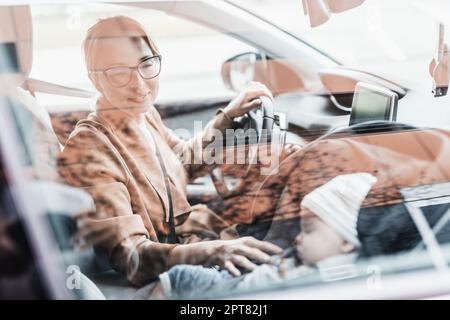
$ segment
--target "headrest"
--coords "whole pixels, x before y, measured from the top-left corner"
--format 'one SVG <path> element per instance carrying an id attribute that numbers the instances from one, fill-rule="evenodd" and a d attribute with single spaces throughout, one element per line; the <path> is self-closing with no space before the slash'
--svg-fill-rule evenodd
<path id="1" fill-rule="evenodd" d="M 32 66 L 32 23 L 30 6 L 0 6 L 0 81 L 1 85 L 0 88 L 21 86 L 28 77 Z"/>

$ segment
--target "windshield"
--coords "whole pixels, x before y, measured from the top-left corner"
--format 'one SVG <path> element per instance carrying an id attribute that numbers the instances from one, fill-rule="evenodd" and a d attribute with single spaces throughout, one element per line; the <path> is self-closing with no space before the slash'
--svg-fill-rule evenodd
<path id="1" fill-rule="evenodd" d="M 438 20 L 450 28 L 450 3 L 445 0 L 422 1 L 418 0 L 400 0 L 396 1 L 382 0 L 366 0 L 361 6 L 339 14 L 332 14 L 329 20 L 324 24 L 315 28 L 310 27 L 304 14 L 302 3 L 297 0 L 268 0 L 264 1 L 254 0 L 232 0 L 232 2 L 249 10 L 296 36 L 301 38 L 346 65 L 375 73 L 396 80 L 401 84 L 416 88 L 424 89 L 429 87 L 428 65 L 431 57 L 435 55 L 437 46 L 438 32 L 437 24 Z M 448 31 L 445 39 L 450 39 Z"/>

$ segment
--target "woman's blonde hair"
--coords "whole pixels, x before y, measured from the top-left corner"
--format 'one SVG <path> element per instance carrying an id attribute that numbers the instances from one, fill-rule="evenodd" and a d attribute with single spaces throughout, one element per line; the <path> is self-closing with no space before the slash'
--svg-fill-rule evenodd
<path id="1" fill-rule="evenodd" d="M 123 16 L 115 16 L 101 19 L 88 29 L 83 44 L 86 66 L 90 71 L 92 54 L 95 50 L 95 46 L 98 40 L 110 38 L 121 38 L 126 37 L 137 42 L 142 38 L 149 47 L 154 55 L 159 54 L 159 52 L 155 44 L 143 26 L 137 21 L 129 17 Z"/>

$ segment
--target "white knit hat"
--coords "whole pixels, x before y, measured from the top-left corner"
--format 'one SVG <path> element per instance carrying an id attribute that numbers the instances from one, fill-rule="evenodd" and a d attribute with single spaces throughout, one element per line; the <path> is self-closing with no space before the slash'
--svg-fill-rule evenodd
<path id="1" fill-rule="evenodd" d="M 308 209 L 341 235 L 344 239 L 358 247 L 360 243 L 357 236 L 357 222 L 359 210 L 368 193 L 377 180 L 373 175 L 366 173 L 352 173 L 354 174 L 341 175 L 334 178 L 327 183 L 311 192 L 304 197 L 301 203 L 301 207 Z"/>

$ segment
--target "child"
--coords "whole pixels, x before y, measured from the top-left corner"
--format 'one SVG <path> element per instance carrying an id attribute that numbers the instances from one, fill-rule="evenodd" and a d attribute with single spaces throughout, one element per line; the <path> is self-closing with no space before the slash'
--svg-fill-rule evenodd
<path id="1" fill-rule="evenodd" d="M 297 254 L 302 261 L 304 265 L 313 266 L 324 259 L 354 252 L 361 246 L 357 232 L 357 223 L 359 210 L 363 201 L 377 179 L 373 176 L 367 173 L 356 173 L 336 177 L 324 185 L 316 189 L 304 197 L 301 206 L 301 231 L 296 240 Z"/>
<path id="2" fill-rule="evenodd" d="M 213 288 L 215 292 L 228 292 L 232 290 L 242 290 L 259 287 L 289 279 L 301 277 L 321 269 L 339 265 L 353 263 L 356 253 L 361 245 L 359 241 L 356 227 L 357 223 L 359 210 L 366 196 L 377 180 L 374 176 L 367 173 L 355 173 L 336 177 L 324 185 L 316 189 L 304 197 L 301 203 L 301 231 L 295 240 L 297 257 L 302 261 L 303 265 L 297 267 L 293 258 L 286 258 L 275 257 L 273 264 L 266 264 L 258 266 L 251 272 L 234 279 L 228 272 L 205 267 L 183 265 L 177 266 L 160 275 L 158 284 L 145 287 L 138 292 L 137 298 L 147 296 L 151 287 L 152 293 L 149 298 L 188 298 L 211 294 Z"/>

